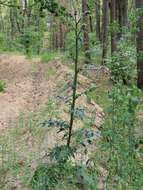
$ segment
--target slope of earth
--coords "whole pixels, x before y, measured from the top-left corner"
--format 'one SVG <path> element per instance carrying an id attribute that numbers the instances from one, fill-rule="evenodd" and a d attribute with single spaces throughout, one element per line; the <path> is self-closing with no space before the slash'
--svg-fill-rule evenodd
<path id="1" fill-rule="evenodd" d="M 18 116 L 20 111 L 32 111 L 32 110 L 35 106 L 44 105 L 47 99 L 48 93 L 50 90 L 51 92 L 54 87 L 54 83 L 53 85 L 52 81 L 47 81 L 45 76 L 48 68 L 43 67 L 39 67 L 35 68 L 37 64 L 35 59 L 35 62 L 31 63 L 27 60 L 26 60 L 24 56 L 18 56 L 0 55 L 0 77 L 7 82 L 7 86 L 5 92 L 1 93 L 0 94 L 0 126 L 0 130 L 5 129 L 15 121 Z"/>
<path id="2" fill-rule="evenodd" d="M 63 119 L 67 121 L 69 120 L 69 106 L 57 98 L 57 94 L 59 97 L 68 95 L 70 100 L 71 91 L 69 88 L 63 89 L 64 84 L 70 84 L 72 80 L 73 70 L 67 66 L 62 64 L 60 60 L 57 58 L 50 62 L 41 64 L 38 58 L 33 59 L 29 61 L 23 56 L 11 56 L 2 54 L 4 55 L 0 55 L 0 76 L 2 79 L 7 81 L 7 86 L 4 92 L 0 92 L 0 167 L 0 189 L 9 190 L 15 189 L 22 190 L 27 190 L 29 189 L 28 185 L 34 170 L 38 163 L 43 161 L 43 157 L 47 149 L 53 147 L 55 143 L 60 143 L 60 136 L 57 137 L 55 131 L 49 131 L 48 127 L 44 128 L 39 125 L 46 119 Z M 94 118 L 94 124 L 95 128 L 100 126 L 103 121 L 104 115 L 103 110 L 99 105 L 92 101 L 88 101 L 87 97 L 84 95 L 77 100 L 77 108 L 82 108 L 86 110 L 87 119 Z M 85 76 L 79 74 L 78 85 L 78 93 L 88 88 L 95 85 L 94 82 Z M 77 121 L 74 127 L 77 128 L 84 123 Z M 88 158 L 77 157 L 76 160 L 87 159 Z"/>

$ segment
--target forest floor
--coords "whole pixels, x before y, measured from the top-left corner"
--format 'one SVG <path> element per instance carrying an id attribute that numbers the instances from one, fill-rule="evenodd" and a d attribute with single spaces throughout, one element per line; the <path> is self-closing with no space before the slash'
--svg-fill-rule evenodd
<path id="1" fill-rule="evenodd" d="M 39 67 L 35 68 L 37 65 L 37 60 L 39 63 L 39 59 L 35 60 L 35 63 L 29 61 L 25 59 L 25 56 L 17 56 L 1 55 L 0 58 L 0 68 L 1 78 L 7 81 L 7 85 L 6 90 L 2 93 L 0 93 L 0 113 L 1 111 L 0 120 L 0 130 L 4 130 L 16 121 L 16 119 L 19 115 L 20 111 L 24 112 L 31 111 L 33 110 L 35 106 L 41 106 L 46 102 L 48 95 L 48 94 L 51 90 L 52 92 L 53 84 L 51 81 L 47 81 L 45 76 L 47 71 L 44 67 Z"/>
<path id="2" fill-rule="evenodd" d="M 48 148 L 54 146 L 55 143 L 59 143 L 60 136 L 57 138 L 55 131 L 49 131 L 48 127 L 43 128 L 40 124 L 46 119 L 55 118 L 63 118 L 68 121 L 69 117 L 68 113 L 69 109 L 67 105 L 60 101 L 56 96 L 62 94 L 66 95 L 71 93 L 69 88 L 63 90 L 61 86 L 65 83 L 71 84 L 71 75 L 73 71 L 71 67 L 61 63 L 61 61 L 57 56 L 54 60 L 47 63 L 41 63 L 39 58 L 35 58 L 28 60 L 23 56 L 1 54 L 0 57 L 0 75 L 1 79 L 6 80 L 7 84 L 5 91 L 0 93 L 0 161 L 0 189 L 8 190 L 12 190 L 16 189 L 21 190 L 27 190 L 29 181 L 36 166 L 43 161 L 43 156 Z M 79 107 L 86 108 L 86 112 L 87 114 L 86 119 L 94 118 L 94 129 L 98 130 L 104 119 L 104 113 L 101 107 L 104 103 L 100 97 L 102 92 L 104 100 L 108 89 L 104 88 L 108 83 L 108 88 L 110 88 L 110 83 L 108 80 L 107 74 L 102 71 L 102 75 L 96 71 L 92 71 L 89 75 L 88 73 L 79 74 L 78 85 L 78 92 L 82 91 L 92 86 L 99 86 L 98 94 L 95 99 L 92 96 L 88 97 L 84 94 L 78 101 L 77 106 Z M 83 122 L 75 121 L 75 128 L 83 124 Z M 78 157 L 75 159 L 79 160 L 82 159 Z M 97 99 L 97 104 L 93 100 Z M 97 105 L 101 102 L 101 106 Z"/>

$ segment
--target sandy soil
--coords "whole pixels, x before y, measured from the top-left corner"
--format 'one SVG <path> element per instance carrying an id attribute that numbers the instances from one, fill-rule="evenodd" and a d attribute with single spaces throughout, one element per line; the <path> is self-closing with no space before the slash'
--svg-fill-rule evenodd
<path id="1" fill-rule="evenodd" d="M 20 111 L 32 111 L 35 106 L 44 105 L 44 104 L 47 100 L 48 92 L 51 92 L 54 87 L 54 85 L 51 80 L 47 81 L 45 76 L 47 71 L 47 68 L 40 66 L 36 67 L 37 63 L 39 60 L 38 59 L 34 59 L 31 61 L 26 60 L 24 56 L 18 56 L 0 55 L 0 76 L 2 79 L 7 81 L 7 86 L 5 90 L 5 91 L 0 93 L 0 129 L 5 129 L 11 124 L 16 121 L 16 119 L 18 116 Z"/>
<path id="2" fill-rule="evenodd" d="M 57 60 L 51 64 L 52 69 L 56 71 L 56 76 L 57 76 L 54 82 L 52 78 L 47 80 L 46 77 L 49 67 L 45 65 L 39 64 L 38 66 L 39 59 L 34 59 L 31 61 L 26 60 L 24 56 L 11 56 L 2 54 L 4 55 L 0 55 L 0 76 L 2 79 L 7 81 L 7 86 L 4 92 L 0 92 L 0 129 L 5 129 L 15 121 L 21 111 L 25 112 L 34 110 L 35 107 L 44 105 L 46 103 L 48 96 L 52 95 L 53 90 L 54 91 L 58 81 L 65 84 L 65 80 L 70 82 L 70 78 L 66 77 L 73 71 L 64 65 L 63 65 Z M 88 86 L 91 81 L 81 74 L 79 77 L 79 82 L 80 90 L 82 90 L 84 84 L 84 87 Z M 99 114 L 97 114 L 102 116 L 103 110 L 97 104 L 93 103 L 88 103 L 88 107 L 96 108 Z M 86 98 L 80 98 L 81 104 L 87 104 Z M 100 126 L 100 116 L 97 122 Z M 67 73 L 66 75 L 63 73 Z"/>

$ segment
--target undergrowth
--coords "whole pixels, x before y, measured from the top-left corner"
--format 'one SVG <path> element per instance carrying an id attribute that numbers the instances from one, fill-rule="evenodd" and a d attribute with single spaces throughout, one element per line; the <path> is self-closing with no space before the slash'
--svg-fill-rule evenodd
<path id="1" fill-rule="evenodd" d="M 37 165 L 43 161 L 43 156 L 42 151 L 46 150 L 49 147 L 51 147 L 51 142 L 56 141 L 58 142 L 57 136 L 55 134 L 54 130 L 49 129 L 41 127 L 40 123 L 45 119 L 53 117 L 59 118 L 58 113 L 55 111 L 57 106 L 53 105 L 53 101 L 50 97 L 44 109 L 38 110 L 34 110 L 36 111 L 28 115 L 21 112 L 19 116 L 17 124 L 8 129 L 4 134 L 0 133 L 0 153 L 2 156 L 0 160 L 0 189 L 7 189 L 22 188 L 30 189 L 29 184 L 33 174 L 34 169 L 34 165 Z"/>
<path id="2" fill-rule="evenodd" d="M 56 52 L 48 52 L 44 54 L 43 54 L 41 58 L 41 62 L 43 63 L 51 61 L 55 58 L 56 58 L 57 54 Z"/>
<path id="3" fill-rule="evenodd" d="M 6 87 L 6 81 L 0 79 L 0 92 L 4 91 L 4 90 Z"/>
<path id="4" fill-rule="evenodd" d="M 136 190 L 140 189 L 140 188 L 143 183 L 143 171 L 142 162 L 140 159 L 141 154 L 136 148 L 141 143 L 140 139 L 142 139 L 142 135 L 137 132 L 138 128 L 140 128 L 138 120 L 137 115 L 138 110 L 141 109 L 139 102 L 139 96 L 142 96 L 142 93 L 134 86 L 130 88 L 126 87 L 119 83 L 113 87 L 109 97 L 111 104 L 106 111 L 106 116 L 105 121 L 101 129 L 102 141 L 100 140 L 96 141 L 96 146 L 98 147 L 96 152 L 93 156 L 90 161 L 94 163 L 94 167 L 98 168 L 99 166 L 103 167 L 104 173 L 106 174 L 103 179 L 104 189 L 117 189 Z"/>

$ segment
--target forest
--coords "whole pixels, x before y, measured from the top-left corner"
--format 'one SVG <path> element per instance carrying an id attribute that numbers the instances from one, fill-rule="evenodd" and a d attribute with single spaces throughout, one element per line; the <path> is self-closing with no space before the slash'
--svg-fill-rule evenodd
<path id="1" fill-rule="evenodd" d="M 5 190 L 143 190 L 143 0 L 0 0 L 0 189 Z"/>

